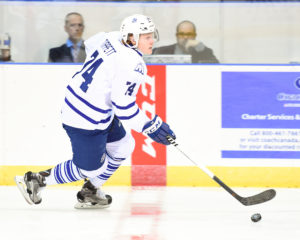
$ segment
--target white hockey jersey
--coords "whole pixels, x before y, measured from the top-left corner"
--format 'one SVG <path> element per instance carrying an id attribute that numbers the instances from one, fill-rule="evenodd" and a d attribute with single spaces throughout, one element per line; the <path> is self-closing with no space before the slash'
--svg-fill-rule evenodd
<path id="1" fill-rule="evenodd" d="M 85 41 L 87 58 L 81 70 L 76 73 L 69 82 L 66 90 L 65 99 L 62 108 L 62 122 L 67 125 L 78 128 L 91 130 L 98 129 L 106 129 L 113 119 L 115 114 L 121 120 L 125 127 L 141 132 L 143 127 L 150 119 L 139 108 L 136 103 L 136 95 L 141 83 L 144 82 L 147 76 L 147 69 L 140 52 L 122 45 L 120 32 L 114 32 L 106 33 L 102 32 Z"/>

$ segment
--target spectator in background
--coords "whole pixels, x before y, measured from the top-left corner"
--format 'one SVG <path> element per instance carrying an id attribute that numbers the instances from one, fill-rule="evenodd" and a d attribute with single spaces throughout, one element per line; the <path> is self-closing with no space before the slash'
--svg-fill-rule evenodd
<path id="1" fill-rule="evenodd" d="M 0 34 L 0 62 L 14 62 L 11 59 L 11 39 L 9 35 L 10 34 L 4 33 L 6 34 Z"/>
<path id="2" fill-rule="evenodd" d="M 49 62 L 84 62 L 86 57 L 85 49 L 83 41 L 82 36 L 84 29 L 84 21 L 82 15 L 76 12 L 72 12 L 67 14 L 65 18 L 65 27 L 64 25 L 65 30 L 68 34 L 68 39 L 66 43 L 59 47 L 51 48 L 49 52 Z"/>
<path id="3" fill-rule="evenodd" d="M 185 20 L 181 22 L 177 25 L 176 32 L 177 43 L 172 45 L 155 48 L 153 51 L 153 54 L 187 54 L 192 56 L 192 63 L 219 63 L 212 50 L 204 45 L 202 42 L 196 40 L 197 33 L 196 32 L 196 28 L 194 24 L 190 21 Z"/>

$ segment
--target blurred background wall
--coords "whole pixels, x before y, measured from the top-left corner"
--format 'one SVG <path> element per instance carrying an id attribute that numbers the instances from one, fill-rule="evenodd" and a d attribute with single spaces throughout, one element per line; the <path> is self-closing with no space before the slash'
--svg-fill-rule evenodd
<path id="1" fill-rule="evenodd" d="M 221 63 L 287 63 L 300 61 L 300 2 L 291 1 L 285 2 L 261 1 L 257 2 L 249 1 L 240 2 L 236 1 L 226 2 L 222 1 L 200 2 L 193 1 L 189 2 L 110 2 L 96 1 L 88 2 L 60 1 L 0 1 L 0 32 L 7 32 L 11 35 L 12 59 L 16 62 L 47 62 L 49 48 L 60 46 L 66 41 L 67 36 L 64 30 L 64 18 L 67 13 L 75 11 L 81 13 L 85 20 L 84 40 L 101 31 L 114 31 L 119 29 L 119 25 L 123 18 L 131 14 L 138 13 L 145 14 L 153 17 L 160 34 L 160 40 L 156 46 L 160 46 L 175 43 L 175 37 L 176 25 L 183 20 L 190 20 L 196 24 L 198 36 L 196 38 L 212 49 Z"/>

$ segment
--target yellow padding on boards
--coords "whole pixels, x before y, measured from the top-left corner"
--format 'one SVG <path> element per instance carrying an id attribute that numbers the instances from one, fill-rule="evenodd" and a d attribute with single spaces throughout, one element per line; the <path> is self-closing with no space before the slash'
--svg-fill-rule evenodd
<path id="1" fill-rule="evenodd" d="M 209 167 L 210 170 L 226 184 L 232 187 L 283 187 L 300 188 L 300 167 L 221 167 Z M 218 186 L 218 184 L 204 173 L 200 168 L 192 166 L 193 167 L 185 166 L 167 166 L 167 186 L 193 186 L 206 187 Z M 30 170 L 36 172 L 50 168 L 52 166 L 0 166 L 0 185 L 15 185 L 13 178 L 16 175 L 21 175 Z M 106 182 L 105 186 L 131 186 L 131 166 L 121 166 L 111 178 Z M 82 186 L 82 180 L 74 183 L 59 185 L 62 186 Z"/>
<path id="2" fill-rule="evenodd" d="M 300 188 L 300 167 L 218 167 L 208 167 L 211 171 L 227 185 L 234 187 L 283 187 Z M 200 168 L 196 167 L 170 166 L 169 165 L 167 173 L 167 186 L 208 186 L 206 187 L 218 186 L 218 184 L 203 172 Z"/>
<path id="3" fill-rule="evenodd" d="M 0 185 L 15 185 L 14 178 L 14 176 L 19 175 L 21 176 L 28 171 L 37 172 L 48 169 L 54 167 L 52 166 L 0 166 Z M 115 173 L 105 184 L 105 186 L 114 186 L 112 185 L 121 186 L 130 186 L 131 184 L 131 173 L 130 175 L 131 167 L 129 166 L 121 166 Z M 66 184 L 56 185 L 57 186 L 82 186 L 83 181 L 84 180 L 71 183 Z"/>

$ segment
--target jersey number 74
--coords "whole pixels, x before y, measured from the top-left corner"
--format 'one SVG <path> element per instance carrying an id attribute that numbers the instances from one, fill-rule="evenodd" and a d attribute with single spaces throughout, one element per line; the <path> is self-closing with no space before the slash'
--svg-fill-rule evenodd
<path id="1" fill-rule="evenodd" d="M 93 79 L 93 74 L 94 76 L 95 72 L 104 60 L 102 58 L 96 59 L 99 54 L 98 50 L 97 52 L 96 50 L 92 55 L 90 60 L 85 63 L 82 69 L 78 72 L 74 74 L 73 78 L 84 70 L 86 70 L 81 74 L 84 79 L 84 81 L 80 86 L 80 87 L 83 92 L 87 92 L 89 86 Z"/>

